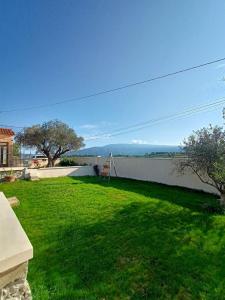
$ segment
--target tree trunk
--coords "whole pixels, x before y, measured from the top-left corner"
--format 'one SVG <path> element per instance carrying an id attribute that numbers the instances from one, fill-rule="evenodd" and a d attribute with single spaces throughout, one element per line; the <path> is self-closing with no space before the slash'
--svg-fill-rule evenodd
<path id="1" fill-rule="evenodd" d="M 220 201 L 220 205 L 223 206 L 225 206 L 225 193 L 221 193 L 219 201 Z"/>
<path id="2" fill-rule="evenodd" d="M 49 157 L 48 158 L 48 162 L 47 167 L 54 167 L 55 163 L 55 160 Z"/>

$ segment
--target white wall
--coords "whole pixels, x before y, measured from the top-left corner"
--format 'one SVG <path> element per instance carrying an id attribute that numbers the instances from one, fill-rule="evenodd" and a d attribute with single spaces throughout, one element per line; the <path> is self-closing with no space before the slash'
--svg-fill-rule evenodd
<path id="1" fill-rule="evenodd" d="M 30 176 L 36 176 L 40 178 L 58 177 L 67 176 L 93 176 L 94 174 L 93 167 L 91 166 L 73 166 L 71 167 L 61 167 L 47 168 L 33 169 L 29 169 L 28 173 L 29 171 Z"/>
<path id="2" fill-rule="evenodd" d="M 198 177 L 190 171 L 184 175 L 180 175 L 176 170 L 175 165 L 178 159 L 164 158 L 148 158 L 142 157 L 138 158 L 134 157 L 115 157 L 114 159 L 117 172 L 119 177 L 129 178 L 149 181 L 167 184 L 170 185 L 181 186 L 193 189 L 201 190 L 212 193 L 218 193 L 216 189 L 208 185 L 202 183 Z M 106 160 L 106 158 L 86 157 L 76 157 L 76 161 L 79 163 L 86 163 L 92 165 L 98 163 L 101 167 Z M 114 172 L 111 174 L 115 175 Z"/>
<path id="3" fill-rule="evenodd" d="M 120 177 L 156 182 L 176 186 L 180 186 L 212 193 L 218 193 L 216 189 L 208 185 L 202 183 L 198 177 L 190 171 L 182 175 L 177 173 L 175 164 L 178 159 L 164 158 L 146 158 L 142 157 L 138 158 L 134 157 L 115 157 L 114 159 L 118 177 Z M 93 164 L 99 164 L 101 168 L 106 161 L 106 158 L 100 157 L 101 158 L 91 157 L 76 157 L 75 161 L 80 164 L 88 163 L 88 166 L 59 167 L 35 169 L 29 169 L 30 175 L 42 178 L 68 176 L 91 176 L 95 175 L 93 169 Z M 111 176 L 115 176 L 114 170 Z"/>

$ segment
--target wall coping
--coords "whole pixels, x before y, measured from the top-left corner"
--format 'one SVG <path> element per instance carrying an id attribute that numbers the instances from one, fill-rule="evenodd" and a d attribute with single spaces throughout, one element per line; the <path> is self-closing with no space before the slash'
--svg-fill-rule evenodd
<path id="1" fill-rule="evenodd" d="M 114 159 L 140 159 L 163 160 L 180 160 L 187 159 L 187 157 L 153 157 L 137 156 L 113 156 Z M 108 156 L 99 156 L 101 157 L 95 156 L 75 156 L 75 158 L 82 159 L 96 159 L 96 158 L 108 160 Z"/>
<path id="2" fill-rule="evenodd" d="M 60 169 L 66 169 L 81 168 L 89 168 L 92 166 L 87 165 L 89 166 L 72 166 L 58 167 L 54 167 L 38 168 L 28 168 L 29 170 L 32 169 L 30 170 L 46 171 Z"/>
<path id="3" fill-rule="evenodd" d="M 16 216 L 3 192 L 0 192 L 0 273 L 4 272 L 18 265 L 27 261 L 33 257 L 33 248 L 28 238 L 19 221 Z"/>
<path id="4" fill-rule="evenodd" d="M 0 172 L 9 171 L 13 170 L 14 171 L 22 171 L 26 168 L 24 167 L 0 167 Z"/>

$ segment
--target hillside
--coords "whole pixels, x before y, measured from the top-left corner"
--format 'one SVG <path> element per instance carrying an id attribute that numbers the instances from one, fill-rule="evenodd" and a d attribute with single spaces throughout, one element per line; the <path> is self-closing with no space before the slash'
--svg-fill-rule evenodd
<path id="1" fill-rule="evenodd" d="M 108 156 L 111 151 L 114 156 L 119 155 L 125 155 L 134 156 L 138 155 L 142 156 L 142 155 L 158 152 L 177 152 L 175 153 L 181 152 L 181 148 L 179 146 L 161 145 L 150 145 L 144 144 L 140 145 L 136 144 L 112 144 L 108 145 L 88 148 L 77 151 L 72 151 L 67 155 L 70 156 L 75 156 L 73 155 L 80 156 Z"/>

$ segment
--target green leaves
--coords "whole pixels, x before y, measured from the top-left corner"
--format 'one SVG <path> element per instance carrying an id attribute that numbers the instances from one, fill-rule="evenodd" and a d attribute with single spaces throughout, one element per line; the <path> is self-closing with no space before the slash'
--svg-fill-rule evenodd
<path id="1" fill-rule="evenodd" d="M 66 124 L 58 120 L 51 120 L 53 121 L 46 122 L 42 124 L 33 125 L 32 127 L 25 128 L 23 132 L 19 132 L 16 136 L 15 139 L 17 143 L 21 144 L 26 147 L 36 148 L 38 152 L 41 152 L 49 158 L 53 162 L 63 154 L 71 150 L 77 150 L 83 146 L 84 147 L 83 138 L 76 135 L 75 131 Z"/>
<path id="2" fill-rule="evenodd" d="M 183 149 L 187 159 L 180 162 L 178 168 L 183 172 L 187 168 L 191 168 L 201 181 L 207 184 L 211 185 L 215 187 L 222 193 L 224 193 L 225 175 L 225 130 L 221 127 L 209 125 L 209 127 L 205 127 L 199 130 L 194 132 L 184 141 L 184 145 Z"/>

